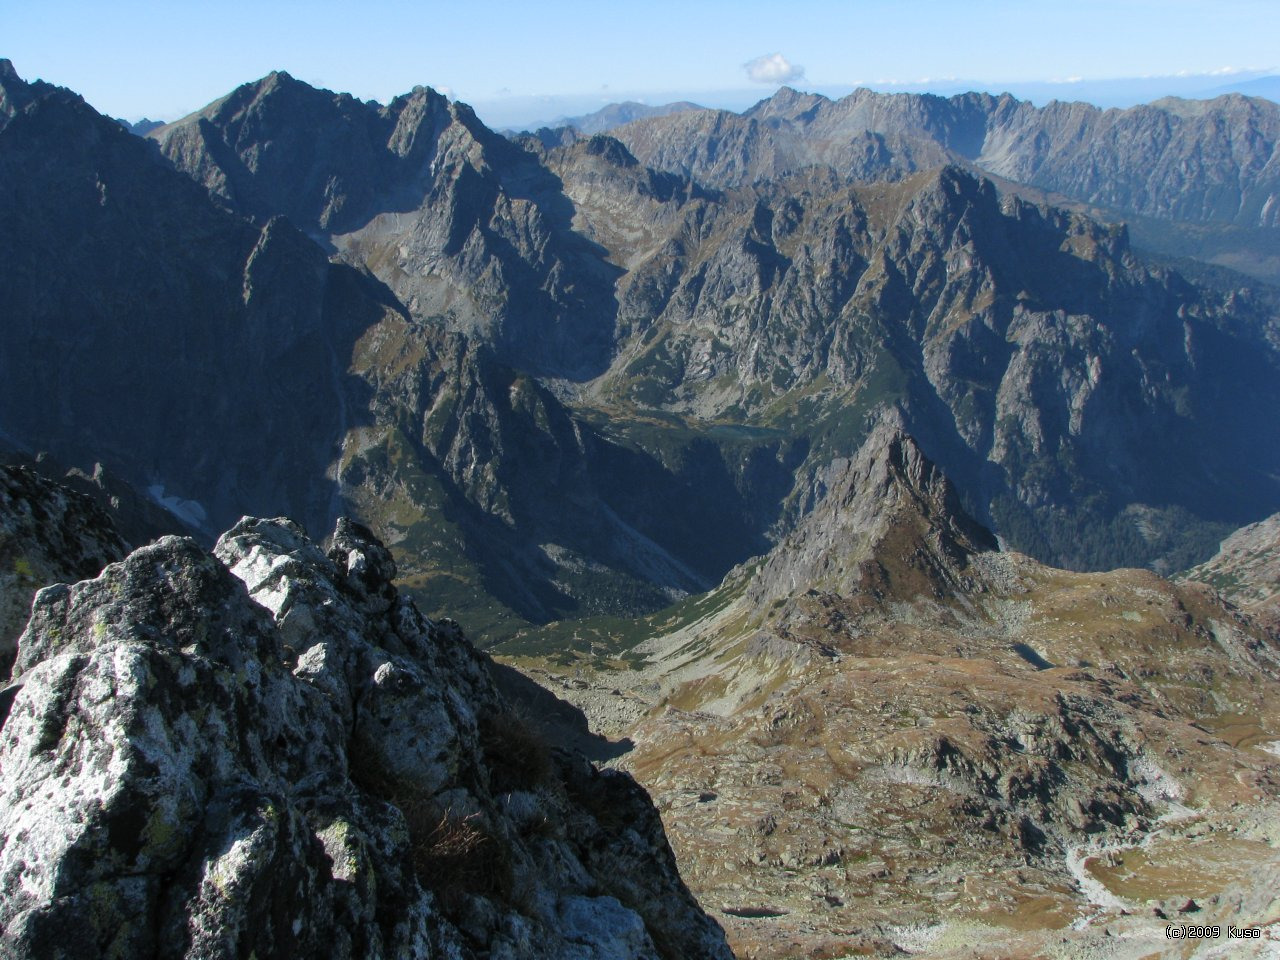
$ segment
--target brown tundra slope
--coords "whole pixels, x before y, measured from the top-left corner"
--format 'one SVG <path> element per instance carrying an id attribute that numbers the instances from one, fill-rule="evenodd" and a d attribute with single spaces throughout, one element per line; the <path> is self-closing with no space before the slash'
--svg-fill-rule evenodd
<path id="1" fill-rule="evenodd" d="M 1165 923 L 1269 924 L 1270 936 L 1280 935 L 1280 848 L 1280 650 L 1275 635 L 1198 583 L 1175 584 L 1142 569 L 1072 574 L 999 549 L 990 534 L 963 514 L 949 483 L 889 413 L 855 458 L 831 464 L 816 509 L 762 562 L 736 570 L 715 593 L 648 622 L 656 636 L 610 660 L 602 632 L 594 659 L 512 659 L 587 709 L 600 729 L 633 742 L 619 761 L 655 795 L 685 877 L 701 902 L 723 922 L 738 956 L 755 958 L 923 955 L 941 957 L 1166 956 Z M 1257 943 L 1240 941 L 1230 956 L 1261 956 Z"/>

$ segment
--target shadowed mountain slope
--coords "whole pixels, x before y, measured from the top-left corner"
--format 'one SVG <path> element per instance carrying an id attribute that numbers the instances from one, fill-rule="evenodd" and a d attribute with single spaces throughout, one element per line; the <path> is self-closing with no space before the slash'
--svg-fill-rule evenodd
<path id="1" fill-rule="evenodd" d="M 0 198 L 6 232 L 0 243 L 11 269 L 0 303 L 12 321 L 0 351 L 0 429 L 19 448 L 49 450 L 66 463 L 102 462 L 134 486 L 182 509 L 186 520 L 208 533 L 246 512 L 292 512 L 315 529 L 345 506 L 357 509 L 401 551 L 406 577 L 432 607 L 540 622 L 580 610 L 642 612 L 714 581 L 729 564 L 763 547 L 716 449 L 694 450 L 683 467 L 613 443 L 570 416 L 559 400 L 533 377 L 504 363 L 490 344 L 415 318 L 386 287 L 359 268 L 333 261 L 280 215 L 258 223 L 223 208 L 158 155 L 154 147 L 92 111 L 70 92 L 8 78 L 6 102 L 25 104 L 0 131 L 0 172 L 30 188 Z M 677 503 L 660 514 L 653 502 Z M 504 151 L 515 149 L 485 132 Z"/>
<path id="2" fill-rule="evenodd" d="M 330 514 L 333 487 L 324 474 L 341 441 L 351 400 L 344 370 L 353 342 L 388 310 L 358 270 L 329 263 L 321 250 L 281 218 L 256 226 L 212 206 L 203 190 L 172 169 L 148 142 L 133 136 L 65 91 L 8 80 L 4 88 L 27 102 L 0 130 L 0 180 L 24 186 L 0 195 L 0 248 L 8 279 L 0 291 L 0 310 L 7 319 L 0 359 L 0 431 L 28 449 L 47 449 L 66 463 L 102 461 L 140 488 L 156 486 L 166 495 L 196 501 L 194 520 L 208 520 L 207 533 L 239 516 L 247 502 L 323 524 Z"/>
<path id="3" fill-rule="evenodd" d="M 150 133 L 167 156 L 231 207 L 259 219 L 281 214 L 326 243 L 369 265 L 418 319 L 430 319 L 490 340 L 502 359 L 538 372 L 581 377 L 605 364 L 613 342 L 610 287 L 614 273 L 599 250 L 571 230 L 571 209 L 556 180 L 521 148 L 485 127 L 465 104 L 451 103 L 431 89 L 418 88 L 383 107 L 311 87 L 282 72 L 238 89 L 194 115 Z"/>

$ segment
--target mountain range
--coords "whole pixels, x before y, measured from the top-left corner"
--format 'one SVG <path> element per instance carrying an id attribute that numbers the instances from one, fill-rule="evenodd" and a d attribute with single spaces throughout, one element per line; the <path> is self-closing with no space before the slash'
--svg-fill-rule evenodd
<path id="1" fill-rule="evenodd" d="M 3 428 L 14 446 L 49 449 L 66 463 L 101 461 L 139 485 L 195 505 L 210 534 L 245 512 L 288 514 L 319 528 L 351 510 L 389 539 L 407 583 L 434 610 L 475 610 L 482 627 L 602 613 L 641 613 L 713 584 L 730 568 L 777 541 L 809 507 L 821 468 L 858 448 L 875 407 L 896 403 L 915 435 L 955 480 L 967 505 L 1013 546 L 1075 569 L 1129 563 L 1176 569 L 1207 556 L 1225 531 L 1280 508 L 1274 418 L 1246 414 L 1275 404 L 1274 302 L 1270 290 L 1241 280 L 1200 284 L 1134 253 L 1124 229 L 1036 203 L 949 162 L 961 147 L 978 157 L 988 117 L 1016 116 L 1026 129 L 1042 114 L 1007 100 L 850 97 L 836 104 L 783 91 L 742 117 L 695 110 L 637 122 L 610 136 L 556 143 L 494 135 L 466 108 L 422 87 L 381 107 L 274 74 L 140 140 L 99 117 L 70 92 L 19 80 L 5 70 L 5 177 L 33 187 L 6 200 L 7 313 L 21 320 L 7 340 Z M 855 170 L 820 164 L 781 170 L 778 143 L 806 144 L 808 160 L 841 156 L 837 131 L 879 105 L 915 119 L 901 134 L 945 166 L 911 173 L 926 160 Z M 744 177 L 666 170 L 642 149 L 646 129 L 691 127 L 709 145 L 708 123 L 741 133 Z M 1205 109 L 1229 130 L 1221 110 L 1265 112 L 1265 102 L 1227 98 Z M 55 383 L 59 407 L 36 400 Z"/>
<path id="2" fill-rule="evenodd" d="M 962 94 L 947 98 L 915 94 L 880 94 L 861 89 L 837 101 L 786 89 L 741 114 L 709 110 L 634 123 L 612 131 L 647 165 L 688 174 L 710 184 L 740 184 L 775 178 L 818 163 L 857 178 L 895 178 L 947 162 L 966 164 L 980 173 L 1046 192 L 1038 197 L 1060 204 L 1084 204 L 1084 213 L 1110 221 L 1126 220 L 1141 245 L 1154 251 L 1209 260 L 1274 283 L 1280 276 L 1274 227 L 1277 207 L 1277 105 L 1270 100 L 1229 93 L 1208 101 L 1167 98 L 1130 108 L 1103 110 L 1088 104 L 1053 101 L 1041 108 L 1008 95 Z"/>
<path id="3" fill-rule="evenodd" d="M 599 133 L 603 133 L 636 120 L 667 115 L 692 110 L 706 109 L 697 104 L 687 101 L 678 101 L 655 105 L 633 101 L 626 101 L 617 103 L 611 103 L 593 112 L 571 117 L 564 117 L 552 122 L 533 125 L 535 129 L 547 128 L 552 129 L 571 128 L 581 134 L 589 136 Z"/>
<path id="4" fill-rule="evenodd" d="M 614 132 L 642 162 L 651 167 L 690 174 L 707 185 L 732 186 L 779 177 L 809 166 L 824 165 L 857 179 L 893 178 L 946 163 L 967 161 L 986 173 L 1128 214 L 1183 221 L 1226 223 L 1251 227 L 1275 227 L 1278 221 L 1276 138 L 1280 127 L 1280 109 L 1271 101 L 1234 94 L 1203 102 L 1167 98 L 1133 108 L 1104 110 L 1087 104 L 1054 102 L 1040 108 L 1007 95 L 965 94 L 948 98 L 908 94 L 878 94 L 864 88 L 837 101 L 785 88 L 742 114 L 705 110 L 641 120 Z"/>

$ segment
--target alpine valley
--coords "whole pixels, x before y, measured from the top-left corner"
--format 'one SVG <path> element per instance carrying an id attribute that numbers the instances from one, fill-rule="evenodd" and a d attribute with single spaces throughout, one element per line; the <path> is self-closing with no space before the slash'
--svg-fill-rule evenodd
<path id="1" fill-rule="evenodd" d="M 746 112 L 619 105 L 575 126 L 502 136 L 465 106 L 423 86 L 381 105 L 272 73 L 171 124 L 130 128 L 0 61 L 0 657 L 14 665 L 0 740 L 0 952 L 17 957 L 457 957 L 690 958 L 1271 956 L 1280 932 L 1280 287 L 1280 105 L 1238 95 L 1112 110 L 1001 97 L 854 93 L 838 102 L 784 88 Z M 1259 940 L 1166 940 L 1168 923 L 1248 927 Z"/>

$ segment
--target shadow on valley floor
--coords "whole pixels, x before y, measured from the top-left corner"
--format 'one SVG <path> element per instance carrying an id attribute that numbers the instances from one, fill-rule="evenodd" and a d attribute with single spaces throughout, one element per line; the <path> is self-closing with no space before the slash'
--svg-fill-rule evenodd
<path id="1" fill-rule="evenodd" d="M 513 668 L 490 660 L 488 666 L 493 680 L 524 723 L 535 733 L 541 735 L 548 744 L 576 749 L 592 761 L 601 762 L 615 759 L 628 753 L 634 748 L 634 743 L 629 737 L 614 741 L 590 731 L 586 715 L 578 708 L 563 700 Z"/>

